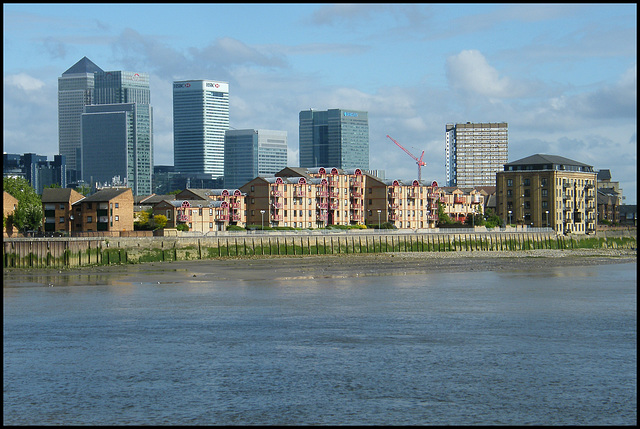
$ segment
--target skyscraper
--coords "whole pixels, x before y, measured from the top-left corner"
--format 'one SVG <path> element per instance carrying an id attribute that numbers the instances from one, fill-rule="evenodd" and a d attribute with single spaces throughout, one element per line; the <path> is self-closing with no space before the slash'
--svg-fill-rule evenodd
<path id="1" fill-rule="evenodd" d="M 149 76 L 145 73 L 121 71 L 95 73 L 95 105 L 85 106 L 85 112 L 82 116 L 82 160 L 83 180 L 92 182 L 109 183 L 118 178 L 132 189 L 133 195 L 146 195 L 152 193 L 153 155 L 153 112 L 150 102 Z"/>
<path id="2" fill-rule="evenodd" d="M 445 133 L 445 162 L 446 186 L 470 187 L 481 186 L 496 186 L 496 172 L 501 171 L 508 158 L 508 123 L 472 123 L 468 122 L 456 124 L 446 124 Z"/>
<path id="3" fill-rule="evenodd" d="M 368 113 L 364 111 L 333 109 L 325 111 L 315 111 L 311 109 L 299 112 L 299 162 L 301 168 L 326 167 L 333 167 L 345 169 L 356 168 L 364 170 L 369 170 L 369 138 Z"/>
<path id="4" fill-rule="evenodd" d="M 229 127 L 229 86 L 227 82 L 223 82 L 207 80 L 189 80 L 173 82 L 174 159 L 175 170 L 182 173 L 205 173 L 210 174 L 214 177 L 221 177 L 224 173 L 224 162 L 225 132 Z"/>
<path id="5" fill-rule="evenodd" d="M 257 177 L 272 177 L 287 166 L 287 131 L 282 131 L 255 129 L 246 129 L 244 130 L 227 130 L 225 137 L 224 170 L 224 183 L 226 188 L 238 188 Z"/>
<path id="6" fill-rule="evenodd" d="M 84 106 L 94 103 L 94 73 L 103 70 L 86 57 L 84 57 L 61 75 L 58 79 L 58 117 L 59 139 L 59 154 L 65 156 L 69 175 L 68 180 L 73 183 L 79 179 L 81 168 L 80 162 L 81 140 L 81 117 Z"/>

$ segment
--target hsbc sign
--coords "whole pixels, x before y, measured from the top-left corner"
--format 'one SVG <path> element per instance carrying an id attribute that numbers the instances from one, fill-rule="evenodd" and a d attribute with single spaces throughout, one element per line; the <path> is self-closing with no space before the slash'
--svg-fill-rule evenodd
<path id="1" fill-rule="evenodd" d="M 197 80 L 189 81 L 173 82 L 173 90 L 205 90 L 221 92 L 228 92 L 228 82 L 211 81 Z"/>

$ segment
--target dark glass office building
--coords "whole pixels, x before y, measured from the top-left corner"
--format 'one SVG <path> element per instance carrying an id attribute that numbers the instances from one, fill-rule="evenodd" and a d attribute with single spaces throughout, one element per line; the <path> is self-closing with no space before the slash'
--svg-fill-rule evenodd
<path id="1" fill-rule="evenodd" d="M 299 160 L 301 168 L 326 167 L 333 167 L 345 169 L 358 168 L 365 170 L 369 170 L 369 137 L 368 112 L 362 111 L 335 109 L 330 109 L 326 111 L 315 111 L 311 109 L 299 112 Z"/>

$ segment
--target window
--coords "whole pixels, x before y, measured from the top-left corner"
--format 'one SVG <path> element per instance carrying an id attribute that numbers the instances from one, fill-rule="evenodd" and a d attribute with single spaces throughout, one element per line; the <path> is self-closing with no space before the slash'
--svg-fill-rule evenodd
<path id="1" fill-rule="evenodd" d="M 66 219 L 64 217 L 60 217 L 59 219 L 59 223 L 64 223 L 64 219 Z"/>
<path id="2" fill-rule="evenodd" d="M 543 189 L 541 192 L 541 196 L 543 197 L 547 197 L 548 195 L 548 191 L 547 189 Z"/>
<path id="3" fill-rule="evenodd" d="M 62 204 L 60 204 L 59 207 L 60 210 L 64 210 L 65 206 Z"/>
<path id="4" fill-rule="evenodd" d="M 513 179 L 507 179 L 507 186 L 513 186 Z"/>
<path id="5" fill-rule="evenodd" d="M 115 217 L 115 221 L 119 221 L 119 217 L 117 214 Z"/>
<path id="6" fill-rule="evenodd" d="M 119 204 L 117 201 L 115 204 L 115 208 L 119 208 Z"/>
<path id="7" fill-rule="evenodd" d="M 523 182 L 523 185 L 526 186 L 530 186 L 530 180 L 529 178 L 525 178 Z"/>
<path id="8" fill-rule="evenodd" d="M 87 219 L 87 223 L 92 223 L 92 216 L 88 216 Z"/>

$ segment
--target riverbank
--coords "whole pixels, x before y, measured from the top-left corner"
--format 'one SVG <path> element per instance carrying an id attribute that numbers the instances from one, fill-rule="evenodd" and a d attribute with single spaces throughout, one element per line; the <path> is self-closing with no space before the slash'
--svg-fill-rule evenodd
<path id="1" fill-rule="evenodd" d="M 370 254 L 351 254 L 243 257 L 200 260 L 143 263 L 131 265 L 75 267 L 59 269 L 42 268 L 32 269 L 5 269 L 3 273 L 4 285 L 38 284 L 57 285 L 90 284 L 178 282 L 211 282 L 231 280 L 283 280 L 337 278 L 396 275 L 426 275 L 437 272 L 536 270 L 549 267 L 582 266 L 610 264 L 637 263 L 637 251 L 630 249 L 575 249 L 569 250 L 540 249 L 494 252 L 489 251 L 459 252 L 401 252 Z"/>

